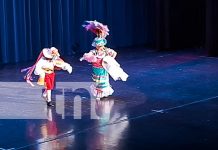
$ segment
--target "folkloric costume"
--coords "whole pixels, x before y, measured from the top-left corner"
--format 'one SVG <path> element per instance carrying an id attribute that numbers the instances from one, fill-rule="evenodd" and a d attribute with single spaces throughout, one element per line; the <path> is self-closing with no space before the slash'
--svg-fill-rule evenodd
<path id="1" fill-rule="evenodd" d="M 55 75 L 55 70 L 59 70 L 61 69 L 66 70 L 70 73 L 72 72 L 72 68 L 69 64 L 65 62 L 59 57 L 60 55 L 58 51 L 59 50 L 54 47 L 50 48 L 44 48 L 41 52 L 35 64 L 31 67 L 24 69 L 21 70 L 21 72 L 27 71 L 25 78 L 26 81 L 32 86 L 34 86 L 35 85 L 31 82 L 32 78 L 31 76 L 34 71 L 34 74 L 39 76 L 39 78 L 37 84 L 39 85 L 43 85 L 45 86 L 45 90 L 43 94 L 43 98 L 45 98 L 48 106 L 52 106 L 51 101 L 51 89 L 52 91 L 54 87 Z"/>
<path id="2" fill-rule="evenodd" d="M 93 74 L 92 78 L 95 83 L 91 86 L 91 90 L 94 96 L 98 99 L 111 95 L 114 91 L 111 87 L 110 83 L 109 82 L 109 75 L 115 80 L 119 80 L 126 81 L 128 77 L 128 76 L 123 70 L 114 58 L 116 57 L 117 53 L 112 49 L 105 47 L 107 41 L 105 38 L 108 34 L 109 30 L 107 26 L 100 23 L 96 21 L 86 21 L 85 25 L 82 26 L 91 31 L 97 35 L 97 37 L 93 40 L 92 45 L 95 49 L 90 51 L 89 53 L 85 53 L 81 59 L 79 60 L 85 60 L 91 63 L 92 63 L 93 69 Z"/>

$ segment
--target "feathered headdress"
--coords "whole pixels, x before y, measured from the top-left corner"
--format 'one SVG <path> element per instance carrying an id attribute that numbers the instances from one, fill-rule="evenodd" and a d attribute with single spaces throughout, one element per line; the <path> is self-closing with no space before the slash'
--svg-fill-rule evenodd
<path id="1" fill-rule="evenodd" d="M 108 35 L 109 35 L 109 30 L 107 26 L 108 25 L 103 25 L 103 24 L 95 20 L 96 21 L 85 21 L 85 24 L 81 25 L 86 28 L 87 31 L 89 31 L 89 30 L 95 34 L 99 37 L 104 38 Z"/>

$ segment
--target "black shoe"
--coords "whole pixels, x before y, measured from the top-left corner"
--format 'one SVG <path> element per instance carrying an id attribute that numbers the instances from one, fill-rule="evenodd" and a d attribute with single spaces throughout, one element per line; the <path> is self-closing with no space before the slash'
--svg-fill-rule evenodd
<path id="1" fill-rule="evenodd" d="M 51 103 L 53 102 L 49 101 L 51 102 L 47 102 L 47 106 L 49 107 L 53 107 L 55 105 Z"/>

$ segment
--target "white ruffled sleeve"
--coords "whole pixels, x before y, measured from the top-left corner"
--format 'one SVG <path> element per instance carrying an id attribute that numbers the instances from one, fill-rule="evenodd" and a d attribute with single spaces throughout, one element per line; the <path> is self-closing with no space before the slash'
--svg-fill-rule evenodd
<path id="1" fill-rule="evenodd" d="M 37 62 L 34 72 L 35 75 L 40 75 L 45 74 L 44 70 L 42 69 L 43 65 L 45 62 L 46 61 L 42 58 Z"/>

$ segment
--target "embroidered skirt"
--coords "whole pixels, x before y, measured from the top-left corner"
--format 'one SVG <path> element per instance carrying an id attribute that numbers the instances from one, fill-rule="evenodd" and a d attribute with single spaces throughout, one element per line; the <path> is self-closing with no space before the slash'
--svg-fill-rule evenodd
<path id="1" fill-rule="evenodd" d="M 111 88 L 111 86 L 109 82 L 109 75 L 108 73 L 104 68 L 96 67 L 93 66 L 93 73 L 92 78 L 95 83 L 96 84 L 91 85 L 91 89 L 92 93 L 94 96 L 99 98 L 106 97 L 110 95 L 113 95 L 111 94 L 115 91 Z"/>

